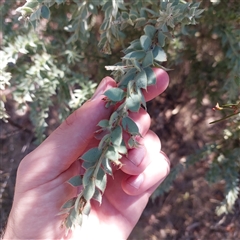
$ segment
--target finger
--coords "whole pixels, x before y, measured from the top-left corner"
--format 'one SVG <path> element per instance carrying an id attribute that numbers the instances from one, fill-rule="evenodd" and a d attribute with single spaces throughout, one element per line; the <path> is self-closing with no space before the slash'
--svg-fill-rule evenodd
<path id="1" fill-rule="evenodd" d="M 129 150 L 128 154 L 127 155 L 122 157 L 121 161 L 123 165 L 121 169 L 124 172 L 130 175 L 138 175 L 144 171 L 151 162 L 152 161 L 151 157 L 152 153 L 157 153 L 160 151 L 161 145 L 160 141 L 158 137 L 155 133 L 150 130 L 149 130 L 147 134 L 140 140 L 140 144 L 141 144 L 139 148 L 137 148 Z"/>
<path id="2" fill-rule="evenodd" d="M 165 155 L 160 152 L 161 153 L 154 153 L 154 159 L 141 174 L 134 176 L 128 176 L 127 178 L 122 181 L 122 187 L 125 192 L 130 195 L 134 195 L 135 196 L 149 191 L 149 189 L 153 190 L 153 187 L 155 187 L 158 185 L 165 179 L 169 172 L 170 167 L 169 166 L 169 161 L 167 160 Z"/>
<path id="3" fill-rule="evenodd" d="M 164 92 L 167 87 L 169 83 L 169 77 L 167 73 L 163 70 L 159 68 L 154 68 L 153 70 L 156 76 L 156 84 L 148 87 L 147 90 L 143 90 L 143 93 L 146 101 L 150 101 L 151 100 L 163 92 Z"/>

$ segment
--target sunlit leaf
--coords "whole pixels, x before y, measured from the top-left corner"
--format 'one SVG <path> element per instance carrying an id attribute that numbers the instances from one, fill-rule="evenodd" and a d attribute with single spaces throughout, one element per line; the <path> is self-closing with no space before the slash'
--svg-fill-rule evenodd
<path id="1" fill-rule="evenodd" d="M 167 58 L 166 54 L 162 48 L 158 46 L 155 46 L 153 50 L 153 55 L 154 59 L 160 62 L 163 62 L 167 60 Z"/>
<path id="2" fill-rule="evenodd" d="M 87 201 L 87 202 L 84 207 L 82 213 L 88 216 L 90 213 L 91 209 L 91 205 L 90 201 Z"/>
<path id="3" fill-rule="evenodd" d="M 101 120 L 98 124 L 98 126 L 101 126 L 99 127 L 105 128 L 109 126 L 109 120 L 103 119 L 105 120 Z"/>
<path id="4" fill-rule="evenodd" d="M 119 158 L 118 157 L 118 153 L 115 147 L 111 146 L 109 146 L 105 156 L 106 156 L 106 158 L 113 161 L 117 161 Z"/>
<path id="5" fill-rule="evenodd" d="M 116 150 L 121 154 L 127 154 L 127 149 L 125 144 L 123 140 L 121 144 L 121 145 L 116 147 Z"/>
<path id="6" fill-rule="evenodd" d="M 102 200 L 102 194 L 99 189 L 95 188 L 95 192 L 92 198 L 97 201 L 98 201 L 101 206 Z"/>
<path id="7" fill-rule="evenodd" d="M 102 161 L 102 165 L 105 172 L 110 175 L 112 176 L 112 167 L 110 162 L 108 158 L 104 158 Z"/>

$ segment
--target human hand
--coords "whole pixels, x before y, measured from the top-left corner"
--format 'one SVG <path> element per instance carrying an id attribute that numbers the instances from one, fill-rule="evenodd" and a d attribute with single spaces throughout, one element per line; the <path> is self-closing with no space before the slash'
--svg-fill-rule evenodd
<path id="1" fill-rule="evenodd" d="M 126 239 L 137 222 L 148 201 L 149 197 L 166 176 L 169 170 L 169 164 L 165 155 L 161 151 L 161 144 L 156 134 L 149 130 L 150 124 L 150 116 L 142 109 L 137 113 L 130 113 L 131 117 L 137 124 L 143 137 L 139 140 L 141 147 L 129 150 L 128 155 L 122 158 L 123 168 L 114 172 L 114 179 L 108 178 L 107 187 L 103 196 L 101 207 L 98 202 L 92 201 L 92 208 L 89 216 L 84 219 L 83 226 L 77 228 L 65 238 L 65 229 L 60 227 L 65 215 L 58 215 L 61 206 L 69 199 L 77 195 L 77 189 L 70 186 L 67 182 L 71 177 L 79 174 L 82 170 L 80 164 L 76 159 L 84 153 L 86 149 L 97 145 L 97 141 L 94 137 L 97 123 L 101 120 L 109 117 L 112 110 L 105 108 L 105 104 L 102 100 L 104 91 L 117 85 L 113 79 L 106 77 L 100 84 L 93 98 L 72 114 L 37 148 L 23 159 L 20 164 L 18 170 L 13 204 L 8 221 L 4 239 L 67 239 L 72 238 L 85 239 Z M 147 102 L 164 91 L 168 84 L 168 75 L 160 69 L 154 69 L 157 79 L 156 85 L 148 87 L 144 95 Z"/>

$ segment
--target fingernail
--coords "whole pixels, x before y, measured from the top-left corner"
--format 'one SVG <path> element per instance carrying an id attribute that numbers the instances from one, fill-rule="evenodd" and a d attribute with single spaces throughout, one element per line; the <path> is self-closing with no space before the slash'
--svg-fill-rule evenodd
<path id="1" fill-rule="evenodd" d="M 146 153 L 146 152 L 145 148 L 140 146 L 139 148 L 134 149 L 129 153 L 128 158 L 134 165 L 139 166 L 143 160 Z"/>
<path id="2" fill-rule="evenodd" d="M 127 181 L 128 184 L 137 189 L 139 189 L 144 180 L 144 176 L 145 175 L 141 174 L 137 176 L 131 176 Z"/>
<path id="3" fill-rule="evenodd" d="M 97 88 L 94 94 L 90 100 L 91 100 L 91 101 L 96 99 L 100 96 L 104 97 L 103 96 L 103 95 L 107 87 L 106 81 L 107 80 L 103 79 Z"/>

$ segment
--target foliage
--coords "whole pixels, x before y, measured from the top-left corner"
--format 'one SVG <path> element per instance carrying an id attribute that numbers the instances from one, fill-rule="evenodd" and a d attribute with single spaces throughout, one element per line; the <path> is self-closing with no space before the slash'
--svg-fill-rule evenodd
<path id="1" fill-rule="evenodd" d="M 239 51 L 239 29 L 237 29 L 237 11 L 239 3 L 220 3 L 216 5 L 203 0 L 204 16 L 199 19 L 199 27 L 187 25 L 195 24 L 203 10 L 199 9 L 199 2 L 191 3 L 177 0 L 159 1 L 99 1 L 86 1 L 74 0 L 70 2 L 63 0 L 28 0 L 21 6 L 5 3 L 2 11 L 7 17 L 9 9 L 14 8 L 21 13 L 20 21 L 25 22 L 25 27 L 20 27 L 17 17 L 12 18 L 11 23 L 3 26 L 5 32 L 12 33 L 4 35 L 4 42 L 0 55 L 2 59 L 0 85 L 3 92 L 10 89 L 13 97 L 19 108 L 26 109 L 30 106 L 30 115 L 35 128 L 36 137 L 39 141 L 43 140 L 51 106 L 57 106 L 60 121 L 91 96 L 96 85 L 90 78 L 104 75 L 103 65 L 111 71 L 119 86 L 105 92 L 106 100 L 106 107 L 117 104 L 118 108 L 110 117 L 99 122 L 99 133 L 105 133 L 98 147 L 91 149 L 80 157 L 87 172 L 82 176 L 74 176 L 68 181 L 73 187 L 83 185 L 83 191 L 76 197 L 70 200 L 62 206 L 63 213 L 68 213 L 65 224 L 69 229 L 82 222 L 82 214 L 89 214 L 91 206 L 89 200 L 94 199 L 100 203 L 106 186 L 106 174 L 112 175 L 112 163 L 121 166 L 121 156 L 127 152 L 127 148 L 138 147 L 136 137 L 139 133 L 138 127 L 129 116 L 129 111 L 137 112 L 141 106 L 147 108 L 141 91 L 156 82 L 151 67 L 172 68 L 176 65 L 183 64 L 186 59 L 192 59 L 190 72 L 186 78 L 186 84 L 191 90 L 191 95 L 201 100 L 207 93 L 212 102 L 223 101 L 237 103 L 240 79 L 238 69 L 240 64 Z M 218 210 L 219 213 L 231 210 L 238 195 L 239 171 L 239 113 L 229 123 L 223 133 L 223 138 L 205 147 L 196 154 L 189 157 L 185 164 L 176 166 L 162 185 L 155 193 L 154 198 L 169 189 L 177 175 L 188 165 L 204 159 L 214 151 L 215 157 L 211 164 L 207 178 L 209 182 L 215 182 L 222 179 L 226 180 L 226 200 Z M 0 115 L 6 122 L 9 115 L 5 108 L 6 95 L 2 94 L 0 101 L 1 106 Z M 93 71 L 92 76 L 85 68 L 95 68 L 92 62 L 98 60 L 98 69 Z M 122 138 L 123 130 L 129 134 L 129 142 L 124 142 Z M 211 44 L 219 46 L 216 51 L 210 54 Z M 10 31 L 17 23 L 18 35 Z M 112 66 L 121 56 L 123 60 Z M 230 13 L 224 12 L 227 6 Z M 118 53 L 123 49 L 124 56 Z M 164 63 L 168 57 L 168 64 Z M 112 54 L 111 58 L 107 54 Z"/>
<path id="2" fill-rule="evenodd" d="M 76 67 L 80 63 L 82 57 L 79 52 L 75 50 L 74 46 L 69 48 L 62 44 L 54 42 L 55 40 L 51 42 L 47 41 L 44 37 L 40 37 L 32 28 L 19 28 L 20 34 L 11 36 L 5 35 L 2 49 L 0 53 L 3 64 L 1 64 L 2 72 L 1 79 L 1 90 L 10 89 L 17 104 L 19 109 L 26 113 L 28 106 L 31 108 L 30 115 L 31 119 L 35 128 L 35 134 L 39 143 L 45 138 L 45 134 L 50 107 L 54 105 L 58 106 L 59 114 L 59 121 L 65 118 L 69 113 L 78 107 L 91 96 L 97 84 L 90 80 L 84 72 L 79 72 Z M 4 95 L 1 96 L 1 118 L 7 121 L 8 115 L 4 103 L 6 100 Z"/>

